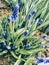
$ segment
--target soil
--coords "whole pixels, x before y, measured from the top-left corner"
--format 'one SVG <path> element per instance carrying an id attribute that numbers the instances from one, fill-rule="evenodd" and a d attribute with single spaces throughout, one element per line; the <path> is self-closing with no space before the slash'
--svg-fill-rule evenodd
<path id="1" fill-rule="evenodd" d="M 2 59 L 4 58 L 0 59 L 0 65 L 9 65 L 9 64 L 6 58 Z"/>
<path id="2" fill-rule="evenodd" d="M 3 3 L 3 0 L 0 0 L 0 19 L 3 19 L 5 17 L 3 16 L 10 15 L 11 15 L 12 11 L 7 5 L 4 1 Z"/>

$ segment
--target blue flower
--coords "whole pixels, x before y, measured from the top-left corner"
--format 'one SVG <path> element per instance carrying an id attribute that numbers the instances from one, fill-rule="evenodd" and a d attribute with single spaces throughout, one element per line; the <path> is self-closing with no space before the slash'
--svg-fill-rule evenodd
<path id="1" fill-rule="evenodd" d="M 44 21 L 42 20 L 44 19 L 40 18 L 37 24 L 38 25 L 36 26 L 41 25 L 41 23 Z"/>
<path id="2" fill-rule="evenodd" d="M 18 14 L 19 10 L 19 6 L 17 4 L 14 9 L 13 14 L 14 15 Z"/>
<path id="3" fill-rule="evenodd" d="M 41 45 L 41 48 L 45 48 L 45 46 Z"/>
<path id="4" fill-rule="evenodd" d="M 29 14 L 28 19 L 29 19 L 35 15 L 36 14 L 36 10 L 35 10 Z"/>
<path id="5" fill-rule="evenodd" d="M 24 36 L 28 36 L 29 32 L 29 30 L 27 30 L 24 32 Z"/>
<path id="6" fill-rule="evenodd" d="M 10 22 L 10 17 L 9 18 L 8 16 L 7 21 Z"/>
<path id="7" fill-rule="evenodd" d="M 43 58 L 38 57 L 37 60 L 37 64 L 42 63 L 40 62 L 44 62 Z"/>
<path id="8" fill-rule="evenodd" d="M 47 40 L 46 43 L 49 43 L 49 40 Z"/>
<path id="9" fill-rule="evenodd" d="M 21 27 L 21 25 L 19 23 L 18 26 L 19 30 Z"/>
<path id="10" fill-rule="evenodd" d="M 41 57 L 37 58 L 37 64 L 44 62 L 45 63 L 49 63 L 49 58 L 39 58 Z"/>
<path id="11" fill-rule="evenodd" d="M 18 47 L 17 46 L 13 46 L 12 49 L 12 50 L 16 50 Z"/>
<path id="12" fill-rule="evenodd" d="M 29 13 L 28 19 L 30 19 L 32 15 L 30 14 Z"/>
<path id="13" fill-rule="evenodd" d="M 11 50 L 11 48 L 9 45 L 7 46 L 6 47 L 7 50 Z"/>
<path id="14" fill-rule="evenodd" d="M 33 17 L 36 13 L 36 10 L 31 13 Z"/>
<path id="15" fill-rule="evenodd" d="M 42 42 L 39 43 L 42 44 Z"/>
<path id="16" fill-rule="evenodd" d="M 27 44 L 26 47 L 26 49 L 30 49 L 30 44 Z"/>
<path id="17" fill-rule="evenodd" d="M 0 44 L 0 51 L 3 51 L 4 50 L 6 46 L 6 43 L 3 39 Z"/>
<path id="18" fill-rule="evenodd" d="M 49 63 L 49 59 L 47 59 L 46 58 L 45 63 Z"/>
<path id="19" fill-rule="evenodd" d="M 13 21 L 16 20 L 17 20 L 18 16 L 19 15 L 14 16 L 16 15 L 12 15 L 11 17 Z"/>
<path id="20" fill-rule="evenodd" d="M 4 31 L 3 36 L 6 40 L 7 37 L 7 33 L 8 32 Z"/>
<path id="21" fill-rule="evenodd" d="M 1 44 L 2 46 L 6 46 L 6 42 L 4 41 L 2 41 Z"/>
<path id="22" fill-rule="evenodd" d="M 12 10 L 13 10 L 15 6 L 11 0 L 10 2 L 10 6 L 9 4 L 10 8 L 12 8 Z"/>
<path id="23" fill-rule="evenodd" d="M 13 11 L 11 18 L 13 20 L 17 20 L 19 11 L 19 7 L 20 6 L 16 5 Z"/>
<path id="24" fill-rule="evenodd" d="M 44 35 L 40 37 L 43 39 L 45 39 L 47 35 Z"/>

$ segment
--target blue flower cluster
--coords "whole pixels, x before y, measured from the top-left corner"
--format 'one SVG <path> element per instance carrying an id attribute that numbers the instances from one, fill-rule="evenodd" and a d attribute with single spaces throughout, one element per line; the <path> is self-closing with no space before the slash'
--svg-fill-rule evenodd
<path id="1" fill-rule="evenodd" d="M 38 57 L 37 60 L 37 64 L 44 62 L 45 63 L 49 63 L 49 58 L 42 58 Z"/>
<path id="2" fill-rule="evenodd" d="M 13 11 L 11 18 L 13 20 L 17 20 L 19 11 L 19 7 L 20 6 L 16 5 Z"/>

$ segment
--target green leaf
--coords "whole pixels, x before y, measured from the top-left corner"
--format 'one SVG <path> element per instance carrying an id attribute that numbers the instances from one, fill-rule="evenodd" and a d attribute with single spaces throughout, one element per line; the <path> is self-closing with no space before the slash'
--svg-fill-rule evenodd
<path id="1" fill-rule="evenodd" d="M 39 20 L 40 19 L 37 19 L 33 26 L 33 30 L 32 28 L 33 31 L 36 30 L 37 24 Z"/>
<path id="2" fill-rule="evenodd" d="M 25 30 L 25 28 L 22 28 L 18 30 L 14 33 L 14 36 L 20 35 L 20 32 L 22 34 Z"/>
<path id="3" fill-rule="evenodd" d="M 7 53 L 9 51 L 5 50 L 4 51 L 0 53 L 0 56 L 2 56 L 2 55 Z"/>
<path id="4" fill-rule="evenodd" d="M 9 5 L 9 1 L 7 0 L 4 1 L 7 2 Z"/>
<path id="5" fill-rule="evenodd" d="M 40 18 L 43 18 L 46 13 L 48 6 L 48 2 L 49 4 L 48 0 L 45 6 L 45 9 L 43 10 L 41 15 Z"/>
<path id="6" fill-rule="evenodd" d="M 43 22 L 39 27 L 38 25 L 37 29 L 40 29 L 45 26 L 49 25 L 49 20 L 47 21 L 45 23 Z"/>
<path id="7" fill-rule="evenodd" d="M 32 56 L 35 52 L 36 53 L 40 51 L 44 51 L 44 49 L 42 47 L 41 49 L 39 48 L 36 49 L 27 51 L 28 50 L 21 49 L 16 52 L 18 52 L 25 55 L 29 55 L 32 54 Z"/>
<path id="8" fill-rule="evenodd" d="M 20 65 L 20 64 L 22 60 L 21 59 L 21 55 L 20 55 L 18 60 L 16 61 L 14 65 Z"/>
<path id="9" fill-rule="evenodd" d="M 10 22 L 9 25 L 11 34 L 12 33 L 14 33 L 14 23 Z"/>
<path id="10" fill-rule="evenodd" d="M 31 65 L 29 64 L 33 63 L 33 58 L 28 58 L 24 65 Z"/>
<path id="11" fill-rule="evenodd" d="M 16 56 L 16 54 L 12 51 L 10 52 L 11 54 L 14 58 L 19 60 L 20 58 Z M 22 61 L 26 61 L 25 60 L 21 58 Z"/>
<path id="12" fill-rule="evenodd" d="M 15 5 L 18 4 L 18 0 L 12 0 L 12 1 Z"/>
<path id="13" fill-rule="evenodd" d="M 21 61 L 22 60 L 17 60 L 14 65 L 20 65 Z"/>
<path id="14" fill-rule="evenodd" d="M 46 20 L 49 20 L 49 12 L 48 12 L 44 19 L 44 24 Z"/>

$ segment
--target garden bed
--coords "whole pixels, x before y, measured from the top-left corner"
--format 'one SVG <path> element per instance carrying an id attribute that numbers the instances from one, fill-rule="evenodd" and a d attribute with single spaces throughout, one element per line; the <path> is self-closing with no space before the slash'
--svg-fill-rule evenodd
<path id="1" fill-rule="evenodd" d="M 19 0 L 14 0 L 16 1 L 12 0 L 13 1 L 7 0 L 8 1 L 4 0 L 0 0 L 0 65 L 49 65 L 49 8 L 48 4 L 49 6 L 49 1 L 47 0 L 38 0 L 40 1 L 36 0 L 29 0 L 31 1 L 23 0 L 25 1 L 21 0 L 23 1 Z M 42 6 L 41 4 L 42 2 Z"/>

